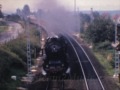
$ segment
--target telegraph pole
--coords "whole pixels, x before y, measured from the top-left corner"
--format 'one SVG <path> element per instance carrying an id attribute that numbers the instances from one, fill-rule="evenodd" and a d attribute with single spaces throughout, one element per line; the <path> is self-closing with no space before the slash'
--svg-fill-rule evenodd
<path id="1" fill-rule="evenodd" d="M 76 32 L 80 32 L 80 24 L 79 26 L 80 22 L 79 13 L 79 8 L 77 8 L 77 0 L 74 0 L 74 15 L 75 23 L 75 27 L 74 27 Z"/>
<path id="2" fill-rule="evenodd" d="M 76 0 L 74 0 L 74 12 L 76 15 Z"/>
<path id="3" fill-rule="evenodd" d="M 116 43 L 115 50 L 115 77 L 118 77 L 119 79 L 119 84 L 120 82 L 120 18 L 118 18 L 118 19 L 115 23 L 115 45 Z"/>
<path id="4" fill-rule="evenodd" d="M 0 10 L 1 12 L 2 5 L 0 3 Z"/>
<path id="5" fill-rule="evenodd" d="M 27 62 L 28 74 L 29 79 L 31 79 L 31 74 L 32 76 L 31 71 L 31 51 L 30 38 L 30 34 L 29 29 L 30 31 L 29 27 L 29 23 L 30 22 L 26 21 L 26 28 L 27 40 Z"/>
<path id="6" fill-rule="evenodd" d="M 74 26 L 75 32 L 77 32 L 77 19 L 76 6 L 76 0 L 74 0 L 74 15 L 75 23 L 74 21 L 75 25 Z"/>
<path id="7" fill-rule="evenodd" d="M 29 81 L 33 80 L 32 79 L 32 75 L 31 68 L 32 64 L 30 63 L 32 62 L 31 57 L 31 50 L 30 37 L 30 32 L 29 23 L 29 19 L 26 15 L 25 16 L 23 12 L 23 18 L 25 22 L 25 28 L 27 41 L 27 71 L 28 83 L 31 83 Z"/>

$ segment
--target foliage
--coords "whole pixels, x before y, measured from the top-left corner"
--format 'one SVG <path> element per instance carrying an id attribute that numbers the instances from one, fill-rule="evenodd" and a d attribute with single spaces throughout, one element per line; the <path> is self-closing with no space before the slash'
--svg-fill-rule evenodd
<path id="1" fill-rule="evenodd" d="M 104 41 L 106 42 L 102 42 L 100 43 L 94 44 L 94 48 L 99 49 L 99 50 L 102 49 L 107 50 L 112 49 L 111 43 L 108 41 Z"/>
<path id="2" fill-rule="evenodd" d="M 24 6 L 22 11 L 24 11 L 22 13 L 27 16 L 30 15 L 30 9 L 29 5 L 26 5 Z"/>
<path id="3" fill-rule="evenodd" d="M 4 21 L 0 21 L 0 26 L 6 26 L 8 24 Z"/>
<path id="4" fill-rule="evenodd" d="M 91 14 L 93 14 L 93 18 L 97 19 L 97 18 L 101 17 L 100 16 L 99 12 L 96 11 Z"/>
<path id="5" fill-rule="evenodd" d="M 80 21 L 81 21 L 80 24 L 81 28 L 80 26 L 80 29 L 82 33 L 84 31 L 84 27 L 85 23 L 90 23 L 91 19 L 89 15 L 87 14 L 80 13 L 80 18 L 81 16 Z"/>
<path id="6" fill-rule="evenodd" d="M 85 33 L 85 35 L 86 39 L 94 44 L 96 43 L 105 42 L 106 40 L 110 41 L 114 41 L 114 32 L 115 34 L 114 29 L 114 25 L 111 19 L 109 18 L 105 18 L 99 17 L 101 18 L 94 19 L 94 20 L 89 26 Z"/>
<path id="7" fill-rule="evenodd" d="M 90 23 L 91 19 L 89 15 L 87 14 L 80 13 L 81 21 L 81 22 L 85 23 L 86 22 Z"/>
<path id="8" fill-rule="evenodd" d="M 22 34 L 21 34 L 18 38 L 11 41 L 0 46 L 0 79 L 1 77 L 0 82 L 0 90 L 16 90 L 15 87 L 19 85 L 17 84 L 20 84 L 20 80 L 14 81 L 12 81 L 10 77 L 12 76 L 10 75 L 15 75 L 19 78 L 24 75 L 25 75 L 26 69 L 27 71 L 26 66 L 27 55 L 26 51 L 27 53 L 26 45 L 27 47 L 26 38 L 25 40 L 26 35 L 24 33 Z M 31 51 L 32 51 L 36 48 L 37 53 L 38 53 L 40 49 L 39 40 L 38 36 L 34 35 L 36 34 L 36 29 L 31 27 L 30 33 L 31 39 L 30 37 L 31 45 Z M 32 54 L 32 58 L 35 58 L 33 57 L 35 52 L 35 50 Z"/>
<path id="9" fill-rule="evenodd" d="M 11 21 L 17 22 L 22 19 L 20 17 L 20 16 L 16 14 L 11 14 L 13 15 L 8 15 L 6 16 L 6 20 Z"/>
<path id="10" fill-rule="evenodd" d="M 21 60 L 21 58 L 16 55 L 16 54 L 12 52 L 7 48 L 5 50 L 4 46 L 3 48 L 0 48 L 0 79 L 1 77 L 0 82 L 7 81 L 10 77 L 11 76 L 10 71 L 10 67 L 16 68 L 20 67 L 19 68 L 23 69 L 25 63 Z"/>
<path id="11" fill-rule="evenodd" d="M 26 61 L 26 50 L 27 52 L 26 47 L 26 43 L 27 42 L 23 41 L 23 39 L 17 39 L 13 40 L 10 42 L 6 44 L 6 47 L 10 49 L 12 52 L 16 54 L 20 57 L 21 57 L 21 58 L 25 63 Z M 13 46 L 14 46 L 14 47 L 13 48 Z"/>
<path id="12" fill-rule="evenodd" d="M 101 16 L 98 12 L 93 12 L 93 19 L 89 24 L 86 31 L 84 33 L 84 38 L 85 38 L 87 42 L 92 43 L 94 52 L 96 56 L 101 64 L 105 69 L 109 75 L 112 75 L 113 73 L 114 64 L 113 64 L 114 62 L 113 49 L 111 45 L 111 42 L 115 41 L 114 40 L 114 33 L 115 35 L 114 28 L 114 24 L 112 20 L 111 21 L 110 17 L 105 17 Z M 108 56 L 112 57 L 111 60 L 107 60 Z"/>

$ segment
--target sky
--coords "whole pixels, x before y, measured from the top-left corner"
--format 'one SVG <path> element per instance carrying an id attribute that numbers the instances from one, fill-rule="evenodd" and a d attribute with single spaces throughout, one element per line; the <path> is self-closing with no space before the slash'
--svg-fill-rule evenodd
<path id="1" fill-rule="evenodd" d="M 58 3 L 59 4 L 63 7 L 69 10 L 72 10 L 73 12 L 74 8 L 74 1 L 76 1 L 76 6 L 77 10 L 90 10 L 90 8 L 93 8 L 95 10 L 120 10 L 120 0 L 45 0 L 48 1 L 57 1 Z M 17 8 L 18 8 L 22 9 L 25 4 L 28 4 L 30 7 L 32 11 L 36 11 L 39 7 L 40 9 L 40 5 L 42 1 L 46 1 L 44 0 L 0 0 L 0 4 L 2 4 L 2 11 L 5 12 L 9 12 L 7 13 L 11 12 L 15 12 Z M 55 2 L 54 4 L 56 4 Z"/>

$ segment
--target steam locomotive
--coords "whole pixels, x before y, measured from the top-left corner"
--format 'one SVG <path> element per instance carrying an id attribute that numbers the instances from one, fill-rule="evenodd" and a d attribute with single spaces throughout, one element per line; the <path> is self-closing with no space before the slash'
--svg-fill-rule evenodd
<path id="1" fill-rule="evenodd" d="M 45 47 L 45 52 L 46 56 L 44 60 L 42 72 L 43 75 L 45 76 L 54 75 L 52 76 L 56 75 L 54 76 L 58 75 L 56 76 L 60 75 L 58 76 L 66 75 L 70 73 L 70 69 L 69 65 L 67 61 L 67 53 L 66 55 L 67 51 L 67 43 L 64 39 L 64 38 L 59 36 L 55 36 L 53 37 L 49 37 L 46 42 Z"/>

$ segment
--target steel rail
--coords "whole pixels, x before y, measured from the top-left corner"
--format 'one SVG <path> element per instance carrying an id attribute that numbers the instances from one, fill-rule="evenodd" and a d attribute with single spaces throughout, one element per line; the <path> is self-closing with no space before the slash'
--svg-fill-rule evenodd
<path id="1" fill-rule="evenodd" d="M 44 90 L 49 90 L 51 79 L 49 79 L 47 85 L 46 89 Z"/>
<path id="2" fill-rule="evenodd" d="M 89 90 L 88 84 L 87 81 L 83 67 L 81 61 L 77 52 L 74 46 L 68 37 L 66 37 L 70 43 L 74 50 L 79 62 L 81 69 L 83 73 L 84 81 L 85 81 L 86 89 Z"/>
<path id="3" fill-rule="evenodd" d="M 57 82 L 59 86 L 55 87 L 51 87 L 49 86 L 53 83 L 51 79 L 49 79 L 47 85 L 46 84 L 46 89 L 44 90 L 50 90 L 50 88 L 57 88 L 61 90 L 64 90 L 64 80 L 60 81 L 62 82 L 57 81 Z"/>
<path id="4" fill-rule="evenodd" d="M 97 77 L 100 84 L 102 88 L 102 90 L 105 90 L 104 85 L 103 87 L 102 81 L 101 81 L 99 76 L 96 70 L 89 57 L 86 52 L 80 44 L 72 37 L 71 37 L 81 48 L 84 53 L 89 61 Z"/>

